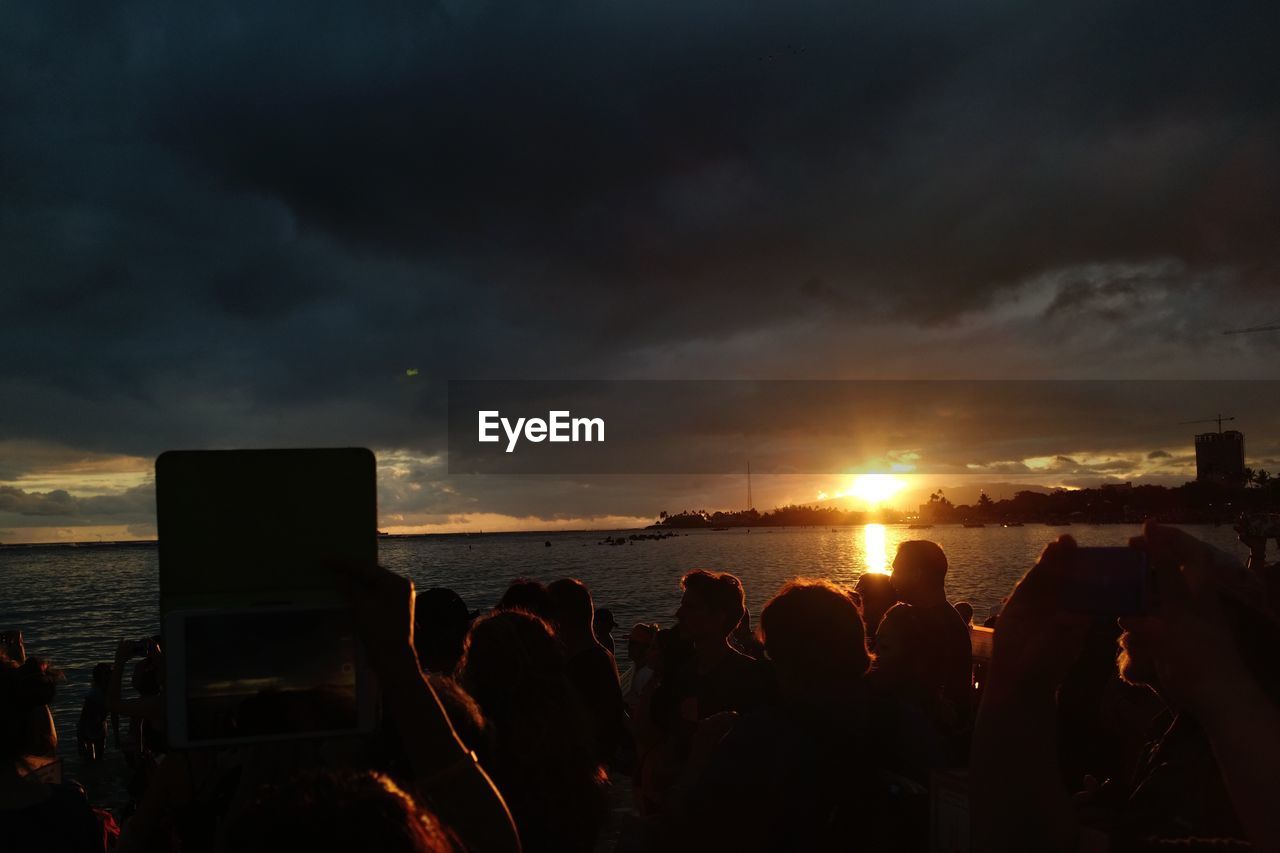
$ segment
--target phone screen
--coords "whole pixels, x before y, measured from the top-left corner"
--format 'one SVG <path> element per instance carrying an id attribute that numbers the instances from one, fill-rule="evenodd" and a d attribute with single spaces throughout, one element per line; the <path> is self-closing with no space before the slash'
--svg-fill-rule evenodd
<path id="1" fill-rule="evenodd" d="M 187 741 L 191 743 L 243 739 L 292 737 L 357 730 L 360 724 L 357 653 L 354 631 L 349 613 L 339 609 L 286 609 L 266 608 L 259 611 L 232 611 L 187 614 L 184 618 L 182 647 Z"/>
<path id="2" fill-rule="evenodd" d="M 1087 614 L 1098 620 L 1112 620 L 1119 617 L 1139 615 L 1146 611 L 1150 586 L 1147 554 L 1140 549 L 1129 547 L 1080 547 L 1075 549 L 1073 563 L 1065 578 L 1062 599 L 1063 607 L 1072 612 Z"/>

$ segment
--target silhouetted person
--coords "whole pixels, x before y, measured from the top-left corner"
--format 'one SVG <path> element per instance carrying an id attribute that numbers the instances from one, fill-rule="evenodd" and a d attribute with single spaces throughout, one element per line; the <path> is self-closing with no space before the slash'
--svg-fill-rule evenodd
<path id="1" fill-rule="evenodd" d="M 526 611 L 554 624 L 554 606 L 546 587 L 540 581 L 522 577 L 513 581 L 503 595 L 496 609 L 505 610 L 518 609 Z"/>
<path id="2" fill-rule="evenodd" d="M 684 592 L 677 616 L 679 633 L 694 646 L 693 695 L 693 706 L 687 710 L 695 721 L 726 711 L 750 712 L 774 699 L 777 690 L 768 664 L 741 653 L 730 644 L 729 638 L 745 614 L 745 598 L 740 581 L 733 574 L 696 570 L 685 575 L 681 582 Z"/>
<path id="3" fill-rule="evenodd" d="M 1280 523 L 1246 515 L 1235 527 L 1240 540 L 1250 551 L 1246 566 L 1258 575 L 1264 587 L 1268 604 L 1274 612 L 1280 612 L 1280 561 L 1268 563 L 1266 559 L 1267 539 L 1273 537 L 1280 548 Z"/>
<path id="4" fill-rule="evenodd" d="M 612 654 L 599 643 L 593 627 L 594 610 L 590 592 L 584 584 L 574 578 L 554 581 L 548 588 L 554 610 L 558 637 L 564 645 L 567 653 L 567 673 L 578 692 L 591 719 L 597 758 L 600 763 L 607 764 L 613 761 L 624 726 L 624 703 L 616 665 Z"/>
<path id="5" fill-rule="evenodd" d="M 733 647 L 744 654 L 755 659 L 762 659 L 764 655 L 764 649 L 763 645 L 756 636 L 752 628 L 750 608 L 744 608 L 744 613 L 742 619 L 736 627 L 730 638 L 730 642 Z"/>
<path id="6" fill-rule="evenodd" d="M 881 684 L 926 712 L 948 739 L 953 741 L 957 760 L 962 760 L 964 741 L 972 716 L 972 661 L 968 625 L 946 598 L 945 578 L 948 567 L 946 556 L 936 542 L 913 540 L 900 543 L 893 565 L 892 582 L 902 601 L 885 614 L 876 635 L 877 677 Z"/>
<path id="7" fill-rule="evenodd" d="M 433 673 L 450 674 L 454 671 L 461 656 L 464 640 L 474 614 L 469 611 L 461 597 L 450 588 L 433 588 L 417 595 L 415 609 L 415 628 L 414 641 L 420 664 L 424 670 Z"/>
<path id="8" fill-rule="evenodd" d="M 858 579 L 855 588 L 861 601 L 863 619 L 869 643 L 873 648 L 877 629 L 885 613 L 900 600 L 890 575 L 880 572 L 865 572 Z"/>
<path id="9" fill-rule="evenodd" d="M 650 652 L 656 646 L 659 625 L 650 623 L 635 623 L 628 636 L 627 651 L 628 668 L 620 674 L 620 683 L 625 697 L 629 702 L 632 694 L 642 691 L 646 688 L 654 673 L 654 669 L 650 659 Z"/>
<path id="10" fill-rule="evenodd" d="M 964 621 L 966 625 L 970 625 L 973 619 L 974 611 L 973 605 L 966 601 L 955 602 L 954 607 Z"/>
<path id="11" fill-rule="evenodd" d="M 105 749 L 108 716 L 107 699 L 112 669 L 111 664 L 100 663 L 92 670 L 92 684 L 86 693 L 77 727 L 77 735 L 78 747 L 81 757 L 87 761 L 97 761 L 102 759 Z"/>
<path id="12" fill-rule="evenodd" d="M 140 640 L 121 640 L 117 646 L 108 693 L 107 702 L 117 747 L 121 747 L 119 732 L 119 716 L 129 717 L 128 732 L 121 750 L 131 771 L 128 790 L 135 802 L 143 796 L 159 758 L 168 748 L 162 725 L 164 702 L 163 688 L 164 660 L 157 636 Z M 139 655 L 143 657 L 131 668 L 131 684 L 139 697 L 127 699 L 123 697 L 123 680 L 130 660 Z"/>
<path id="13" fill-rule="evenodd" d="M 787 584 L 763 609 L 760 619 L 762 639 L 777 676 L 779 702 L 739 718 L 716 747 L 707 766 L 684 797 L 676 796 L 669 823 L 653 821 L 654 832 L 644 845 L 653 850 L 805 851 L 824 850 L 893 849 L 866 843 L 875 835 L 874 814 L 878 781 L 875 740 L 880 736 L 868 727 L 864 677 L 870 664 L 860 612 L 849 594 L 825 581 L 798 581 Z"/>
<path id="14" fill-rule="evenodd" d="M 596 638 L 611 654 L 616 656 L 615 642 L 612 636 L 612 632 L 618 625 L 610 608 L 597 608 L 595 612 L 594 629 Z"/>
<path id="15" fill-rule="evenodd" d="M 1079 657 L 1063 677 L 1057 696 L 1058 751 L 1064 785 L 1078 791 L 1086 774 L 1101 779 L 1126 779 L 1150 734 L 1145 730 L 1164 707 L 1148 691 L 1124 682 L 1117 673 L 1117 641 L 1122 631 L 1115 621 L 1105 620 L 1091 624 Z"/>
<path id="16" fill-rule="evenodd" d="M 583 733 L 590 731 L 590 720 L 567 674 L 564 649 L 548 623 L 523 610 L 497 610 L 476 620 L 468 634 L 458 678 L 492 723 L 498 739 L 498 759 L 491 772 L 515 820 L 525 853 L 545 851 L 591 851 L 605 817 L 604 772 L 597 759 L 595 744 Z"/>
<path id="17" fill-rule="evenodd" d="M 103 829 L 80 788 L 72 783 L 49 784 L 26 772 L 32 766 L 31 757 L 51 755 L 57 748 L 57 736 L 47 704 L 53 701 L 57 681 L 61 679 L 61 673 L 36 658 L 28 658 L 20 665 L 0 651 L 0 849 L 49 853 L 102 853 L 104 846 Z"/>

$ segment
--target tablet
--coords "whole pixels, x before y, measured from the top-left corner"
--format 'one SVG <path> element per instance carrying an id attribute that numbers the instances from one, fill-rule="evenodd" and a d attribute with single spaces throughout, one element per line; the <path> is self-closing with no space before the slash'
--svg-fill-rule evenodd
<path id="1" fill-rule="evenodd" d="M 173 747 L 197 747 L 302 737 L 323 737 L 371 731 L 374 725 L 376 691 L 340 593 L 335 564 L 373 566 L 377 555 L 376 460 L 367 448 L 165 452 L 156 461 L 161 620 L 164 635 L 166 734 Z"/>

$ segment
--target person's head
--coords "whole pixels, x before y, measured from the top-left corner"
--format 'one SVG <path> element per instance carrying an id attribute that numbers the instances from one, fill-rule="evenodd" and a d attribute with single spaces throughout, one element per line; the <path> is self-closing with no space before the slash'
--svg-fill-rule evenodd
<path id="1" fill-rule="evenodd" d="M 1219 604 L 1242 663 L 1274 703 L 1280 704 L 1280 657 L 1274 651 L 1280 647 L 1280 623 L 1269 611 L 1258 609 L 1254 603 L 1246 603 L 1228 594 L 1219 594 Z M 1121 678 L 1129 684 L 1146 686 L 1158 692 L 1166 702 L 1176 703 L 1176 697 L 1167 695 L 1162 689 L 1158 675 L 1160 662 L 1156 645 L 1150 641 L 1148 631 L 1141 628 L 1151 620 L 1120 619 L 1123 632 L 1119 637 L 1117 665 Z"/>
<path id="2" fill-rule="evenodd" d="M 875 666 L 883 683 L 892 683 L 896 685 L 913 682 L 916 677 L 928 663 L 919 652 L 918 638 L 913 636 L 911 612 L 903 605 L 896 605 L 885 614 L 876 630 L 874 640 Z"/>
<path id="3" fill-rule="evenodd" d="M 12 766 L 28 755 L 53 755 L 57 746 L 57 737 L 48 705 L 53 701 L 56 683 L 62 679 L 61 671 L 51 667 L 46 661 L 30 658 L 20 665 L 0 651 L 0 765 Z"/>
<path id="4" fill-rule="evenodd" d="M 507 802 L 528 849 L 590 848 L 590 842 L 553 843 L 549 837 L 595 838 L 602 811 L 591 806 L 600 802 L 605 771 L 598 765 L 587 713 L 568 676 L 564 647 L 547 622 L 523 610 L 499 610 L 477 619 L 467 637 L 457 677 L 493 725 L 498 755 L 493 776 Z"/>
<path id="5" fill-rule="evenodd" d="M 470 624 L 472 616 L 461 597 L 450 588 L 432 588 L 416 595 L 415 612 L 414 644 L 422 667 L 429 672 L 449 674 L 453 672 L 462 653 L 463 642 Z"/>
<path id="6" fill-rule="evenodd" d="M 564 678 L 566 669 L 565 653 L 550 623 L 529 611 L 500 609 L 479 618 L 474 622 L 466 637 L 463 655 L 458 668 L 458 679 L 490 717 L 497 704 L 517 695 L 530 680 Z"/>
<path id="7" fill-rule="evenodd" d="M 947 559 L 942 549 L 936 543 L 925 540 L 909 540 L 900 543 L 893 564 L 892 583 L 902 601 L 915 605 L 930 604 L 945 600 L 945 578 L 948 567 Z"/>
<path id="8" fill-rule="evenodd" d="M 861 601 L 861 608 L 865 627 L 869 633 L 874 633 L 887 610 L 898 602 L 899 598 L 890 575 L 883 572 L 865 572 L 859 578 L 855 587 L 856 592 Z"/>
<path id="9" fill-rule="evenodd" d="M 645 623 L 636 623 L 632 628 L 628 636 L 627 656 L 629 660 L 637 664 L 642 665 L 647 661 L 650 651 L 656 642 L 659 626 L 655 624 Z"/>
<path id="10" fill-rule="evenodd" d="M 228 853 L 273 853 L 280 850 L 300 849 L 311 853 L 348 853 L 360 850 L 377 850 L 392 853 L 451 853 L 457 849 L 449 832 L 433 813 L 421 807 L 387 777 L 371 772 L 313 771 L 297 775 L 285 785 L 262 787 L 248 806 L 228 822 L 223 849 Z"/>
<path id="11" fill-rule="evenodd" d="M 655 636 L 654 642 L 649 651 L 648 662 L 658 670 L 669 675 L 681 670 L 694 659 L 694 643 L 677 627 L 659 629 Z"/>
<path id="12" fill-rule="evenodd" d="M 131 684 L 138 693 L 143 696 L 151 696 L 156 695 L 162 690 L 162 661 L 158 656 L 147 656 L 135 664 L 131 678 Z"/>
<path id="13" fill-rule="evenodd" d="M 967 624 L 971 624 L 974 616 L 974 610 L 973 605 L 966 601 L 960 601 L 954 605 L 957 612 L 965 622 Z"/>
<path id="14" fill-rule="evenodd" d="M 567 637 L 576 637 L 593 636 L 594 607 L 590 593 L 585 584 L 576 579 L 560 579 L 549 585 L 547 589 L 551 602 L 554 621 L 560 632 Z"/>
<path id="15" fill-rule="evenodd" d="M 743 618 L 745 611 L 745 597 L 740 581 L 733 574 L 694 569 L 682 578 L 681 585 L 684 592 L 680 608 L 677 612 L 678 627 L 683 636 L 695 644 L 724 642 Z"/>
<path id="16" fill-rule="evenodd" d="M 819 580 L 797 580 L 787 584 L 765 605 L 760 618 L 761 632 L 766 650 L 775 667 L 782 690 L 789 693 L 820 692 L 849 683 L 865 674 L 870 664 L 861 614 L 850 595 L 830 582 Z"/>
<path id="17" fill-rule="evenodd" d="M 617 625 L 616 619 L 610 608 L 597 608 L 595 612 L 594 625 L 594 629 L 598 636 L 602 636 L 610 634 Z"/>
<path id="18" fill-rule="evenodd" d="M 1152 651 L 1143 641 L 1143 634 L 1125 629 L 1118 639 L 1117 670 L 1122 680 L 1131 685 L 1149 687 L 1158 692 L 1159 688 L 1156 660 Z"/>
<path id="19" fill-rule="evenodd" d="M 94 668 L 92 672 L 92 681 L 95 686 L 104 691 L 109 687 L 111 675 L 113 667 L 110 663 L 99 663 Z"/>
<path id="20" fill-rule="evenodd" d="M 496 609 L 501 610 L 524 610 L 550 622 L 554 622 L 554 606 L 547 588 L 540 582 L 532 579 L 521 577 L 512 582 L 502 597 Z"/>

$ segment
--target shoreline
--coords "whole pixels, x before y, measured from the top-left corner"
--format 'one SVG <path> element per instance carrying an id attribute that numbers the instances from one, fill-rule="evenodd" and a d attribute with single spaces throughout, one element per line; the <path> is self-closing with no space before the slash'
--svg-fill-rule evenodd
<path id="1" fill-rule="evenodd" d="M 597 528 L 477 532 L 419 533 L 413 534 L 378 534 L 378 540 L 466 539 L 530 536 L 546 537 L 568 535 L 657 531 L 679 535 L 694 532 L 710 534 L 744 530 L 857 528 L 877 524 L 884 526 L 923 530 L 935 528 L 956 528 L 1051 527 L 1140 526 L 1144 520 L 1107 520 L 1060 522 L 1054 521 L 1028 521 L 1008 524 L 997 522 L 978 524 L 957 522 L 925 523 L 898 521 L 871 521 L 844 523 L 823 522 L 800 524 L 727 525 L 720 529 L 710 526 L 679 526 L 653 525 L 631 528 Z M 133 540 L 14 543 L 0 543 L 0 552 L 11 550 L 109 549 L 149 548 L 158 547 L 158 539 L 138 539 Z M 1170 525 L 1221 526 L 1230 522 L 1195 520 L 1166 520 L 1154 519 Z"/>

